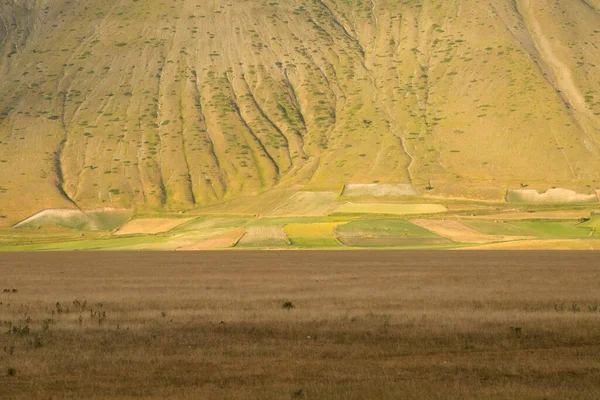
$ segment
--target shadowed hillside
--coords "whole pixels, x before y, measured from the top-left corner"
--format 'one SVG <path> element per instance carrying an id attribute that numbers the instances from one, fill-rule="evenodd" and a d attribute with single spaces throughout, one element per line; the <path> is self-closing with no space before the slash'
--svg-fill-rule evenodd
<path id="1" fill-rule="evenodd" d="M 272 189 L 297 188 L 338 191 L 346 184 L 391 183 L 412 184 L 419 195 L 495 198 L 527 184 L 530 189 L 566 188 L 592 193 L 600 176 L 600 2 L 596 0 L 420 0 L 281 0 L 269 3 L 257 0 L 211 1 L 105 0 L 4 0 L 0 5 L 0 217 L 0 224 L 12 224 L 40 210 L 51 208 L 134 208 L 138 210 L 186 210 L 257 195 Z"/>

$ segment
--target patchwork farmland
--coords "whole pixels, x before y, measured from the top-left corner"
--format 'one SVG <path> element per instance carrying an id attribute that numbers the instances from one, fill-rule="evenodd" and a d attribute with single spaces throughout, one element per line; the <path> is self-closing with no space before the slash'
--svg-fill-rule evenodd
<path id="1" fill-rule="evenodd" d="M 59 219 L 56 212 L 41 213 L 12 228 L 0 229 L 0 250 L 8 251 L 29 250 L 166 250 L 285 249 L 369 249 L 447 249 L 487 247 L 481 248 L 547 249 L 554 243 L 561 248 L 594 249 L 598 247 L 595 241 L 600 239 L 600 214 L 595 203 L 566 204 L 562 203 L 509 203 L 414 197 L 364 196 L 349 203 L 347 193 L 319 192 L 297 192 L 272 198 L 268 203 L 271 211 L 263 215 L 240 212 L 224 214 L 215 209 L 208 213 L 194 210 L 188 212 L 149 214 L 131 217 L 132 213 L 110 211 L 101 224 L 97 212 L 61 211 Z"/>
<path id="2" fill-rule="evenodd" d="M 0 400 L 59 399 L 327 400 L 600 399 L 600 233 L 600 0 L 1 0 L 0 5 Z"/>

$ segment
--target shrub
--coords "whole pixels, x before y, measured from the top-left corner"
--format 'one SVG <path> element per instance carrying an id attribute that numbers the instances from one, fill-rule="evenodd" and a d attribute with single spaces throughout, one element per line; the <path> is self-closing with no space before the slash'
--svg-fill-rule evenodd
<path id="1" fill-rule="evenodd" d="M 285 301 L 282 306 L 283 309 L 285 309 L 289 310 L 295 308 L 294 304 L 290 301 Z"/>

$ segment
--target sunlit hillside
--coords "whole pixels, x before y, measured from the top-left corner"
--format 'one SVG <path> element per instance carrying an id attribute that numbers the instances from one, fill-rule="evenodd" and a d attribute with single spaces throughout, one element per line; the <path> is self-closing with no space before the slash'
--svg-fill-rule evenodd
<path id="1" fill-rule="evenodd" d="M 278 0 L 168 0 L 5 0 L 0 7 L 0 224 L 11 225 L 45 209 L 74 209 L 129 208 L 137 212 L 190 210 L 275 192 L 291 197 L 297 190 L 339 193 L 346 184 L 403 184 L 420 196 L 504 200 L 507 190 L 527 188 L 543 191 L 557 186 L 588 195 L 600 188 L 600 0 Z"/>

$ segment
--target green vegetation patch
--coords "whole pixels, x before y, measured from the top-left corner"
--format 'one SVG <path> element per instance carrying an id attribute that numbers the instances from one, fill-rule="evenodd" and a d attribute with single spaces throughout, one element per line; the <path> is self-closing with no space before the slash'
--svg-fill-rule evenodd
<path id="1" fill-rule="evenodd" d="M 404 220 L 383 219 L 379 220 L 360 220 L 351 222 L 347 224 L 338 226 L 337 231 L 340 241 L 344 244 L 349 246 L 364 247 L 416 247 L 453 244 L 450 240 Z"/>
<path id="2" fill-rule="evenodd" d="M 244 248 L 274 248 L 287 247 L 290 242 L 284 239 L 271 238 L 265 239 L 247 240 L 243 241 L 243 237 L 238 243 L 235 247 Z"/>
<path id="3" fill-rule="evenodd" d="M 592 215 L 589 219 L 585 220 L 581 220 L 581 223 L 580 223 L 576 226 L 583 229 L 589 229 L 592 231 L 592 235 L 595 236 L 600 236 L 600 231 L 599 233 L 600 225 L 600 215 Z"/>
<path id="4" fill-rule="evenodd" d="M 339 247 L 343 245 L 334 237 L 291 237 L 290 240 L 292 246 L 303 247 Z"/>
<path id="5" fill-rule="evenodd" d="M 423 228 L 401 219 L 382 219 L 380 220 L 357 220 L 337 227 L 337 233 L 341 236 L 361 236 L 384 237 L 439 237 L 439 236 Z"/>
<path id="6" fill-rule="evenodd" d="M 15 228 L 37 228 L 47 226 L 53 226 L 79 230 L 100 230 L 111 231 L 117 229 L 128 221 L 132 217 L 133 211 L 126 209 L 102 209 L 83 211 L 76 209 L 48 209 L 40 212 L 15 225 Z"/>
<path id="7" fill-rule="evenodd" d="M 79 230 L 87 230 L 91 222 L 90 218 L 84 213 L 79 210 L 53 210 L 44 210 L 17 224 L 14 228 L 38 228 L 44 226 L 55 226 Z"/>
<path id="8" fill-rule="evenodd" d="M 302 224 L 317 223 L 326 220 L 322 217 L 263 217 L 265 218 L 256 219 L 249 222 L 247 224 L 248 227 L 259 226 L 281 226 L 291 224 Z"/>
<path id="9" fill-rule="evenodd" d="M 92 222 L 92 226 L 99 230 L 105 230 L 112 231 L 124 225 L 133 215 L 133 211 L 124 209 L 114 209 L 108 210 L 93 210 L 86 213 Z"/>
<path id="10" fill-rule="evenodd" d="M 483 233 L 491 235 L 530 236 L 544 238 L 573 238 L 590 236 L 594 230 L 589 226 L 583 225 L 580 220 L 567 221 L 545 220 L 518 221 L 510 222 L 499 222 L 480 220 L 463 220 L 464 224 Z"/>
<path id="11" fill-rule="evenodd" d="M 72 241 L 52 243 L 43 243 L 15 246 L 0 246 L 0 251 L 61 251 L 84 250 L 124 250 L 127 248 L 144 244 L 153 244 L 165 242 L 170 239 L 168 236 L 136 236 L 138 237 L 112 238 Z"/>
<path id="12" fill-rule="evenodd" d="M 455 246 L 456 244 L 450 240 L 441 237 L 435 238 L 417 238 L 379 237 L 340 237 L 340 241 L 345 245 L 355 247 L 375 247 L 414 248 L 427 247 L 450 246 Z"/>
<path id="13" fill-rule="evenodd" d="M 334 237 L 338 223 L 334 222 L 322 222 L 320 223 L 296 224 L 289 224 L 284 227 L 284 231 L 288 237 L 298 236 L 301 237 Z"/>

